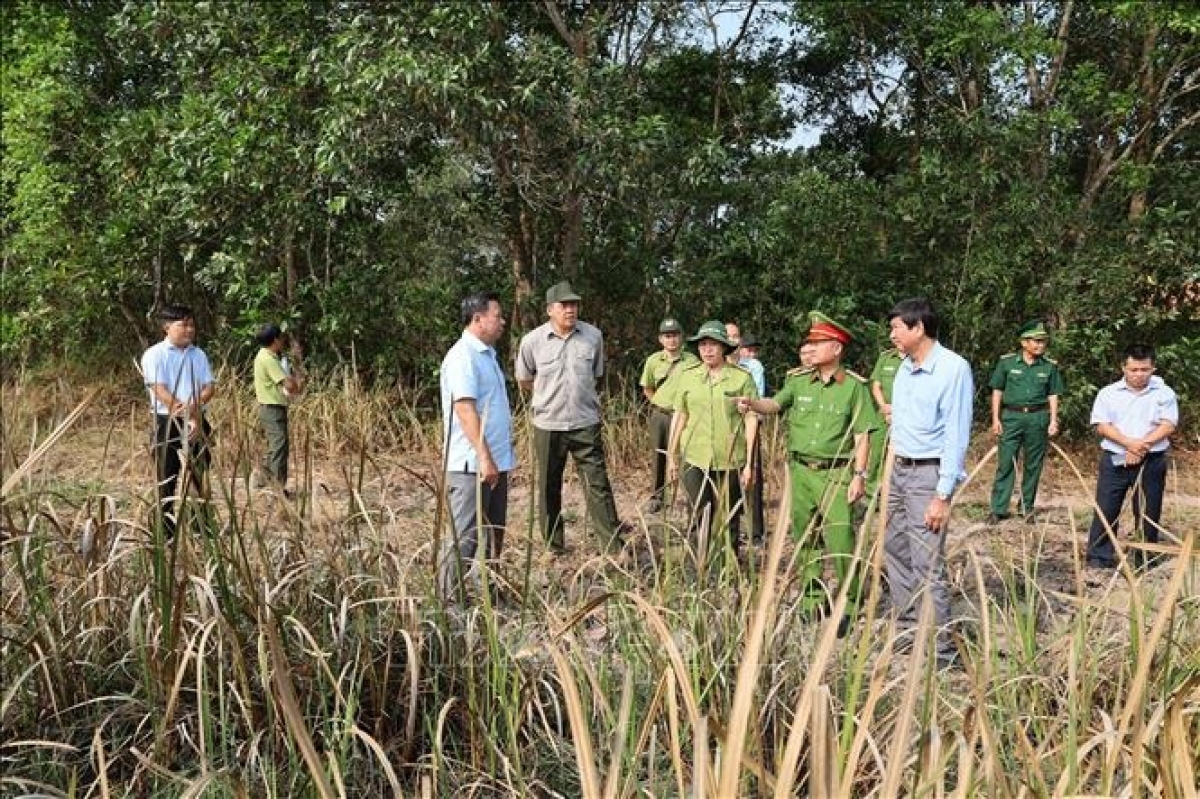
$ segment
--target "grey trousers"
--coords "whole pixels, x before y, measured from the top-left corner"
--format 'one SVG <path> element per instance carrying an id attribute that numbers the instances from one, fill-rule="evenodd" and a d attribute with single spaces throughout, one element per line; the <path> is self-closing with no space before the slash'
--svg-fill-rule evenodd
<path id="1" fill-rule="evenodd" d="M 945 543 L 948 530 L 944 528 L 939 532 L 932 532 L 924 525 L 924 514 L 931 500 L 935 499 L 939 467 L 935 465 L 905 466 L 895 463 L 893 470 L 887 511 L 888 515 L 884 546 L 886 567 L 891 599 L 900 628 L 911 628 L 917 624 L 921 606 L 926 592 L 931 596 L 937 626 L 936 647 L 938 655 L 945 656 L 955 652 L 947 628 L 950 619 L 950 598 L 945 576 Z"/>
<path id="2" fill-rule="evenodd" d="M 478 579 L 481 573 L 476 563 L 481 532 L 485 542 L 485 559 L 494 560 L 502 552 L 507 512 L 508 488 L 508 472 L 501 473 L 495 487 L 479 482 L 477 473 L 452 472 L 446 474 L 447 496 L 452 528 L 442 547 L 439 560 L 438 584 L 443 597 L 449 602 L 462 602 L 467 595 L 466 580 L 473 576 Z"/>

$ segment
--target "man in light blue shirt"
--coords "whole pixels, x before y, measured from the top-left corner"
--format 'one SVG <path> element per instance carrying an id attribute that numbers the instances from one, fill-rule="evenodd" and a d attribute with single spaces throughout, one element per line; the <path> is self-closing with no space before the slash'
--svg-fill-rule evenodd
<path id="1" fill-rule="evenodd" d="M 191 309 L 180 305 L 168 305 L 162 308 L 159 315 L 165 338 L 145 350 L 141 360 L 141 369 L 155 421 L 153 444 L 159 502 L 156 523 L 168 540 L 175 535 L 188 491 L 193 488 L 199 497 L 207 497 L 205 476 L 211 459 L 209 445 L 211 430 L 206 413 L 207 405 L 215 391 L 215 379 L 204 351 L 195 345 L 196 325 Z M 181 490 L 178 479 L 186 472 L 188 478 Z"/>
<path id="2" fill-rule="evenodd" d="M 750 455 L 754 472 L 754 481 L 747 494 L 748 513 L 750 518 L 751 538 L 753 543 L 762 543 L 765 539 L 765 507 L 764 492 L 765 484 L 762 457 L 762 434 L 755 436 L 754 450 Z M 749 372 L 761 398 L 768 397 L 764 368 L 758 357 L 761 345 L 756 337 L 749 333 L 740 338 L 739 358 L 737 365 Z M 731 325 L 727 324 L 727 331 Z"/>
<path id="3" fill-rule="evenodd" d="M 1152 346 L 1134 345 L 1126 349 L 1122 363 L 1122 379 L 1101 389 L 1093 405 L 1091 421 L 1102 441 L 1096 495 L 1097 512 L 1090 527 L 1087 560 L 1088 566 L 1113 569 L 1117 563 L 1115 540 L 1121 508 L 1130 489 L 1134 490 L 1133 506 L 1136 534 L 1149 543 L 1157 543 L 1168 464 L 1166 456 L 1170 436 L 1180 421 L 1176 393 L 1155 374 L 1156 355 Z M 1133 558 L 1135 567 L 1152 566 L 1158 559 L 1138 550 Z"/>
<path id="4" fill-rule="evenodd" d="M 464 602 L 466 595 L 465 574 L 479 573 L 475 566 L 481 528 L 486 541 L 485 558 L 495 560 L 502 550 L 506 522 L 509 473 L 516 467 L 510 407 L 504 377 L 494 346 L 505 330 L 505 320 L 496 294 L 482 292 L 469 295 L 461 302 L 461 314 L 465 328 L 459 340 L 448 351 L 441 365 L 440 382 L 443 419 L 447 494 L 453 533 L 441 549 L 439 569 L 439 587 L 447 601 Z"/>
<path id="5" fill-rule="evenodd" d="M 892 473 L 885 541 L 885 558 L 892 603 L 901 627 L 915 626 L 924 594 L 929 591 L 935 613 L 937 658 L 940 665 L 950 665 L 957 656 L 946 627 L 950 620 L 950 599 L 944 573 L 944 555 L 952 495 L 965 476 L 964 463 L 970 436 L 973 408 L 973 380 L 970 365 L 960 356 L 938 343 L 939 319 L 926 299 L 907 299 L 897 304 L 889 314 L 890 340 L 906 356 L 898 369 L 892 395 L 892 440 L 896 455 Z"/>

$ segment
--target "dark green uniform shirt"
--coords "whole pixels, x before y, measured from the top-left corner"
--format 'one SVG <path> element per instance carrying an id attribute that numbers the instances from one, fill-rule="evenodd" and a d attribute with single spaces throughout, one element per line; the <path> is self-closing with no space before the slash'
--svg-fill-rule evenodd
<path id="1" fill-rule="evenodd" d="M 1002 405 L 1037 405 L 1046 403 L 1049 396 L 1060 396 L 1065 392 L 1064 383 L 1056 363 L 1045 356 L 1036 358 L 1033 364 L 1027 364 L 1020 352 L 1001 356 L 993 371 L 990 383 L 991 388 L 1003 392 Z"/>
<path id="2" fill-rule="evenodd" d="M 854 451 L 854 434 L 867 433 L 882 426 L 866 381 L 860 376 L 842 369 L 827 382 L 822 382 L 816 369 L 805 369 L 788 375 L 781 390 L 772 398 L 787 412 L 789 452 L 804 457 L 821 459 L 850 458 Z"/>
<path id="3" fill-rule="evenodd" d="M 678 378 L 672 377 L 670 387 L 675 409 L 687 414 L 687 423 L 683 431 L 680 444 L 685 462 L 703 469 L 723 470 L 740 469 L 746 464 L 746 447 L 743 416 L 737 410 L 736 399 L 740 397 L 758 398 L 758 394 L 752 376 L 742 368 L 725 364 L 718 379 L 710 380 L 706 366 L 697 358 L 697 362 L 681 370 Z"/>
<path id="4" fill-rule="evenodd" d="M 897 348 L 893 348 L 884 351 L 879 356 L 870 375 L 870 381 L 880 383 L 882 393 L 887 404 L 891 404 L 893 387 L 898 369 L 904 358 Z"/>
<path id="5" fill-rule="evenodd" d="M 670 382 L 687 367 L 699 362 L 698 357 L 692 353 L 681 349 L 679 357 L 671 361 L 665 350 L 660 350 L 646 358 L 639 384 L 642 388 L 651 387 L 656 391 L 650 403 L 664 410 L 672 411 L 673 403 L 670 391 L 666 390 Z"/>

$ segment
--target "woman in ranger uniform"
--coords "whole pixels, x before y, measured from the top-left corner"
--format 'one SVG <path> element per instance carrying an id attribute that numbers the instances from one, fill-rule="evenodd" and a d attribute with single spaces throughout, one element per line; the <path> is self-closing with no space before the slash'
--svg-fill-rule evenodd
<path id="1" fill-rule="evenodd" d="M 735 347 L 720 321 L 707 321 L 689 341 L 696 343 L 701 361 L 684 369 L 673 386 L 674 410 L 669 448 L 669 472 L 672 479 L 679 474 L 691 508 L 691 528 L 695 533 L 703 523 L 706 536 L 711 537 L 712 532 L 727 529 L 730 543 L 737 550 L 740 536 L 740 518 L 743 506 L 742 488 L 751 484 L 754 472 L 746 456 L 753 448 L 757 430 L 757 420 L 752 414 L 743 418 L 737 407 L 738 397 L 758 397 L 754 381 L 748 372 L 727 362 L 726 357 Z M 684 462 L 681 476 L 678 462 L 680 455 Z"/>

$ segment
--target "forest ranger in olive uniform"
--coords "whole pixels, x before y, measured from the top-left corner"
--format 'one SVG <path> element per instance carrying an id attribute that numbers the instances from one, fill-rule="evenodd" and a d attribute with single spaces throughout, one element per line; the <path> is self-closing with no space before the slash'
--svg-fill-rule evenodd
<path id="1" fill-rule="evenodd" d="M 864 495 L 868 465 L 870 432 L 881 425 L 865 379 L 842 367 L 841 356 L 852 337 L 845 327 L 820 312 L 810 312 L 811 327 L 802 346 L 801 361 L 809 367 L 790 370 L 781 390 L 770 399 L 739 400 L 739 410 L 768 414 L 787 411 L 792 535 L 797 541 L 798 570 L 805 594 L 801 607 L 807 614 L 821 611 L 828 599 L 821 580 L 823 570 L 817 529 L 833 559 L 840 586 L 849 579 L 847 616 L 839 623 L 839 635 L 845 635 L 856 613 L 860 583 L 851 566 L 855 545 L 849 506 Z M 824 524 L 810 533 L 808 526 L 816 516 Z"/>
<path id="2" fill-rule="evenodd" d="M 668 477 L 673 480 L 679 472 L 678 458 L 681 454 L 684 462 L 681 480 L 691 506 L 691 527 L 694 532 L 706 515 L 708 531 L 720 529 L 728 518 L 729 541 L 735 550 L 739 547 L 742 486 L 749 486 L 753 478 L 753 469 L 747 458 L 755 443 L 758 421 L 755 415 L 739 416 L 738 398 L 758 397 L 754 381 L 748 372 L 727 362 L 725 357 L 735 348 L 720 321 L 707 321 L 689 341 L 698 343 L 700 362 L 687 367 L 670 385 L 675 409 L 670 435 Z"/>
<path id="3" fill-rule="evenodd" d="M 671 317 L 662 321 L 659 327 L 659 339 L 662 349 L 652 354 L 646 359 L 641 375 L 640 384 L 644 395 L 650 404 L 650 414 L 648 422 L 654 469 L 653 492 L 646 512 L 655 513 L 662 509 L 667 459 L 666 454 L 669 443 L 673 403 L 668 384 L 686 367 L 699 363 L 699 359 L 692 353 L 683 348 L 682 328 L 679 322 Z"/>
<path id="4" fill-rule="evenodd" d="M 1023 452 L 1023 475 L 1021 489 L 1021 512 L 1028 518 L 1032 517 L 1048 439 L 1058 433 L 1058 401 L 1065 388 L 1057 363 L 1044 356 L 1049 336 L 1042 322 L 1033 321 L 1023 326 L 1020 332 L 1021 352 L 1003 355 L 997 363 L 991 378 L 992 433 L 999 437 L 996 471 L 991 500 L 990 524 L 1008 518 L 1010 497 L 1014 486 L 1018 454 Z"/>

